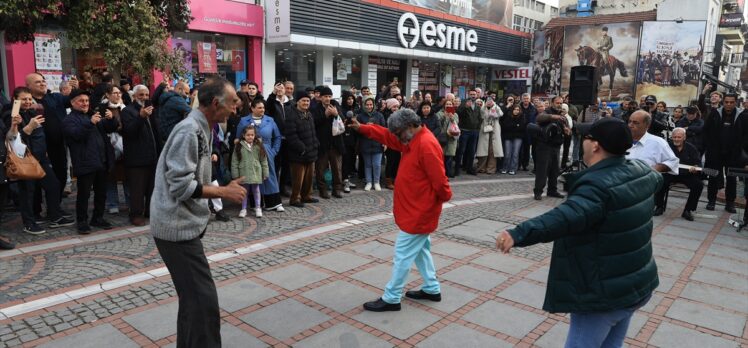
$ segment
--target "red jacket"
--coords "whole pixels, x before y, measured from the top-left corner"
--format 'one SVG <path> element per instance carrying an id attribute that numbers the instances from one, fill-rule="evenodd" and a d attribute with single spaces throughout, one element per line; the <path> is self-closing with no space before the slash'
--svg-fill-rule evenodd
<path id="1" fill-rule="evenodd" d="M 423 126 L 408 145 L 403 145 L 397 137 L 385 128 L 378 125 L 361 125 L 359 130 L 361 134 L 385 145 L 390 149 L 401 152 L 402 156 L 396 178 L 394 194 L 394 207 L 393 211 L 396 223 L 403 232 L 414 234 L 428 234 L 433 232 L 437 229 L 443 203 L 449 201 L 453 195 L 445 173 L 442 148 L 432 133 Z"/>

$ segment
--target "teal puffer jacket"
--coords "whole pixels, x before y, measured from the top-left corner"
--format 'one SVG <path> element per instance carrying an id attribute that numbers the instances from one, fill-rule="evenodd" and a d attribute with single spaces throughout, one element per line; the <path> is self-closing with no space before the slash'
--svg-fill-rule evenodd
<path id="1" fill-rule="evenodd" d="M 612 157 L 601 161 L 586 170 L 566 176 L 569 187 L 569 198 L 560 205 L 547 213 L 524 222 L 509 231 L 517 246 L 527 246 L 538 243 L 555 241 L 553 248 L 544 305 L 545 310 L 551 312 L 601 312 L 631 307 L 646 298 L 659 284 L 656 265 L 653 257 L 651 239 L 653 224 L 654 194 L 663 184 L 663 177 L 639 160 L 627 160 L 622 157 Z"/>

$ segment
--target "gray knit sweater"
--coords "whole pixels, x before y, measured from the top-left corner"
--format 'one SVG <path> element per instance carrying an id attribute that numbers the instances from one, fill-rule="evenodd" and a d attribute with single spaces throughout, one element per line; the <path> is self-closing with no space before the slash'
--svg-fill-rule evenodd
<path id="1" fill-rule="evenodd" d="M 197 109 L 193 109 L 185 119 L 176 125 L 165 144 L 157 165 L 155 177 L 155 184 L 150 205 L 150 225 L 152 233 L 155 238 L 174 242 L 191 240 L 198 237 L 206 229 L 210 216 L 207 198 L 191 198 L 199 185 L 208 185 L 211 181 L 211 143 L 210 138 L 211 130 L 204 114 Z"/>

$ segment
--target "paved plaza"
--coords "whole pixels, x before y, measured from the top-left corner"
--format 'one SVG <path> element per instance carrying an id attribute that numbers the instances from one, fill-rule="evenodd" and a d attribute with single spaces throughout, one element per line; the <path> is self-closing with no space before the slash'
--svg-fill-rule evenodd
<path id="1" fill-rule="evenodd" d="M 443 302 L 418 302 L 405 298 L 401 312 L 378 313 L 364 312 L 361 305 L 380 296 L 391 272 L 394 240 L 397 232 L 391 213 L 392 191 L 364 192 L 360 188 L 340 199 L 326 200 L 301 209 L 289 207 L 285 213 L 268 212 L 261 220 L 232 218 L 228 223 L 212 221 L 203 240 L 217 286 L 222 319 L 222 338 L 224 347 L 509 347 L 513 346 L 562 347 L 568 330 L 569 315 L 548 314 L 542 310 L 551 244 L 515 249 L 507 256 L 494 250 L 494 236 L 501 230 L 549 210 L 562 200 L 545 198 L 541 201 L 532 200 L 532 176 L 515 177 L 497 176 L 462 177 L 453 181 L 454 199 L 445 206 L 438 232 L 433 234 L 432 250 L 442 286 Z M 109 217 L 123 227 L 79 237 L 72 229 L 59 229 L 37 237 L 8 233 L 21 243 L 16 250 L 0 252 L 0 347 L 175 347 L 177 300 L 173 286 L 147 228 L 125 227 L 126 213 Z M 686 198 L 682 193 L 672 192 L 666 215 L 654 218 L 654 250 L 661 283 L 650 302 L 634 315 L 625 343 L 630 347 L 748 347 L 748 232 L 736 233 L 724 211 L 705 212 L 701 203 L 695 223 L 679 218 Z M 414 266 L 407 289 L 417 289 L 421 282 Z"/>

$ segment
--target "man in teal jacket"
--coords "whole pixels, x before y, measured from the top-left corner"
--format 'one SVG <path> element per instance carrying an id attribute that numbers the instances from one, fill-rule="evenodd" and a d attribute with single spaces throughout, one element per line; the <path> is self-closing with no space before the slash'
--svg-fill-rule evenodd
<path id="1" fill-rule="evenodd" d="M 567 175 L 568 199 L 553 210 L 522 223 L 513 229 L 501 232 L 497 239 L 497 248 L 506 253 L 514 246 L 524 246 L 554 241 L 546 294 L 543 309 L 553 313 L 571 313 L 571 324 L 565 347 L 618 347 L 622 345 L 633 312 L 647 303 L 652 293 L 659 283 L 651 243 L 654 195 L 663 184 L 663 177 L 639 160 L 628 160 L 623 157 L 632 144 L 632 136 L 625 123 L 617 119 L 607 118 L 597 121 L 583 140 L 584 160 L 589 168 L 580 172 Z"/>

